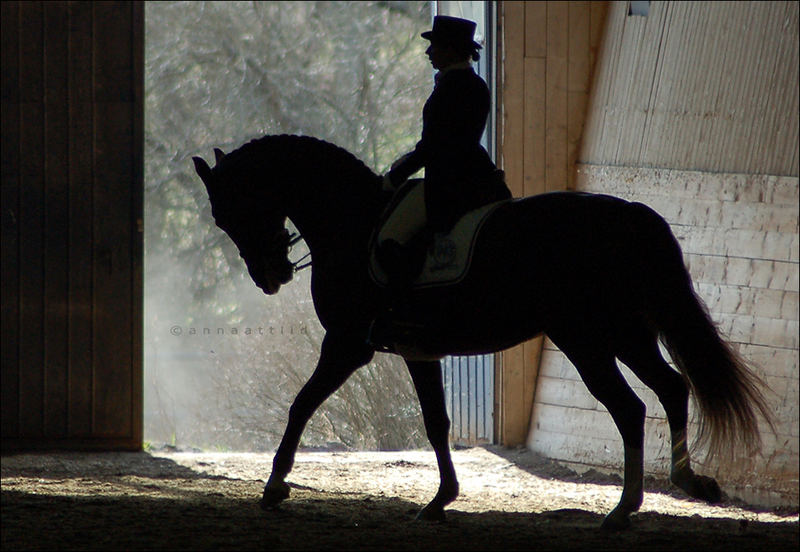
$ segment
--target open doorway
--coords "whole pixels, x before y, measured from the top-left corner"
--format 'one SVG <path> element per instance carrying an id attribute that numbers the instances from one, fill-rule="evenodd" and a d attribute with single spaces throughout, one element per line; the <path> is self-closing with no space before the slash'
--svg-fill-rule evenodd
<path id="1" fill-rule="evenodd" d="M 428 2 L 156 2 L 146 4 L 145 211 L 145 446 L 260 451 L 274 449 L 284 428 L 289 404 L 314 367 L 323 333 L 315 315 L 309 292 L 309 272 L 301 272 L 278 296 L 266 297 L 252 283 L 234 245 L 213 223 L 205 191 L 191 166 L 191 155 L 210 156 L 213 146 L 229 151 L 262 134 L 292 133 L 314 136 L 347 148 L 377 172 L 385 172 L 395 159 L 412 148 L 421 131 L 420 111 L 431 86 L 432 76 L 419 32 L 430 25 L 432 4 Z M 360 371 L 315 415 L 304 435 L 303 446 L 391 449 L 425 446 L 426 440 L 414 389 L 400 359 L 378 354 L 374 362 Z M 293 255 L 302 256 L 304 248 L 299 244 Z"/>

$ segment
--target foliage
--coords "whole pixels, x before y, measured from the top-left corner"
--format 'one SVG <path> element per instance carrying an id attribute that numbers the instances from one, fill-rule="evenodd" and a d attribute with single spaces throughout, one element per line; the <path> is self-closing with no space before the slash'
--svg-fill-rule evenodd
<path id="1" fill-rule="evenodd" d="M 430 24 L 430 2 L 153 2 L 146 5 L 145 211 L 146 428 L 152 441 L 172 438 L 197 445 L 271 448 L 282 429 L 289 403 L 314 366 L 322 335 L 310 301 L 308 274 L 303 274 L 277 296 L 266 298 L 253 285 L 233 243 L 213 225 L 206 194 L 190 163 L 193 154 L 210 158 L 213 146 L 228 151 L 262 134 L 292 133 L 316 136 L 348 149 L 379 173 L 387 170 L 392 161 L 413 147 L 421 128 L 421 107 L 431 87 L 431 71 L 423 54 L 426 43 L 418 34 Z M 424 440 L 413 388 L 402 364 L 383 356 L 357 374 L 312 421 L 307 435 L 322 442 L 337 440 L 356 448 L 419 446 Z M 306 327 L 303 339 L 251 338 L 231 335 L 231 327 Z M 184 328 L 228 329 L 222 333 L 192 340 Z M 204 420 L 215 421 L 216 428 L 201 427 Z"/>

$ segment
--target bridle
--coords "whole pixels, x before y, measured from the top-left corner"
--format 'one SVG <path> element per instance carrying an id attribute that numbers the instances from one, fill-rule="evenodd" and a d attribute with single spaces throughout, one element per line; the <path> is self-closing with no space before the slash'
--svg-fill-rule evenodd
<path id="1" fill-rule="evenodd" d="M 294 262 L 290 260 L 289 261 L 293 268 L 293 273 L 296 273 L 312 265 L 312 261 L 310 260 L 304 264 L 300 264 L 303 260 L 310 256 L 310 251 L 304 255 Z M 297 243 L 302 240 L 302 236 L 298 233 L 290 233 L 289 238 L 287 256 L 288 260 L 288 255 L 292 250 L 293 245 Z"/>

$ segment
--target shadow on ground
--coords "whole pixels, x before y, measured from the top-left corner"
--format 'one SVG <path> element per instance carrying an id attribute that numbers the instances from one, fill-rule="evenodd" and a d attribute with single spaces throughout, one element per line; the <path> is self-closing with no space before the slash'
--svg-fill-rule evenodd
<path id="1" fill-rule="evenodd" d="M 600 485 L 608 485 L 623 486 L 623 480 L 621 476 L 615 473 L 604 473 L 592 468 L 581 474 L 553 460 L 549 459 L 522 447 L 511 448 L 494 445 L 485 445 L 481 448 L 512 463 L 517 467 L 537 477 L 573 483 L 588 483 Z M 645 492 L 657 493 L 684 500 L 690 499 L 686 493 L 672 484 L 668 477 L 660 476 L 646 475 L 644 481 L 644 488 Z M 779 515 L 795 515 L 799 512 L 797 507 L 785 506 L 770 508 L 749 504 L 743 500 L 730 496 L 723 491 L 723 499 L 720 503 L 721 506 L 734 506 L 739 509 L 755 513 L 769 512 Z"/>
<path id="2" fill-rule="evenodd" d="M 598 528 L 603 516 L 581 509 L 552 510 L 537 514 L 492 511 L 470 512 L 450 509 L 445 523 L 417 522 L 414 518 L 422 504 L 373 493 L 333 492 L 295 485 L 291 499 L 276 509 L 263 512 L 256 501 L 264 482 L 205 475 L 170 460 L 139 452 L 120 456 L 91 454 L 81 463 L 79 455 L 41 455 L 24 460 L 3 456 L 2 515 L 2 549 L 7 550 L 49 549 L 68 550 L 162 550 L 166 549 L 219 550 L 608 550 L 798 550 L 798 523 L 770 523 L 742 520 L 681 517 L 651 513 L 636 515 L 632 530 L 608 534 Z"/>

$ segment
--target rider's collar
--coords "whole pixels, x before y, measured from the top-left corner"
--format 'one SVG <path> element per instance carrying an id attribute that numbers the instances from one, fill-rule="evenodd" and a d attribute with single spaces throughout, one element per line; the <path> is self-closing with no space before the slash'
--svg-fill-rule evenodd
<path id="1" fill-rule="evenodd" d="M 472 64 L 468 60 L 463 62 L 459 62 L 448 66 L 438 71 L 435 75 L 435 80 L 438 84 L 439 79 L 444 75 L 449 72 L 455 70 L 472 69 Z"/>

